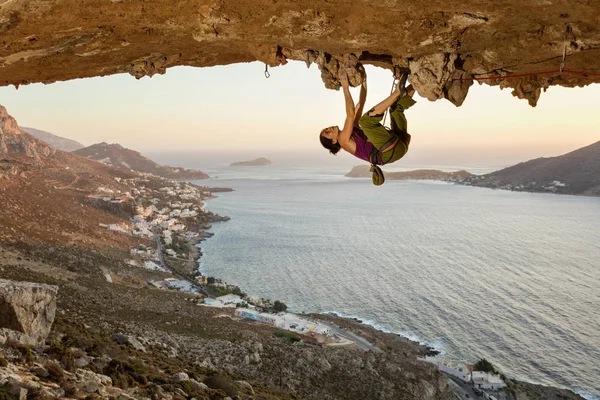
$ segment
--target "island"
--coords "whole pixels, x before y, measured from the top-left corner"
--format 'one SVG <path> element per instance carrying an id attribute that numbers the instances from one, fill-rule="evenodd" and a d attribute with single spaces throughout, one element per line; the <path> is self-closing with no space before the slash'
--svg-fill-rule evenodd
<path id="1" fill-rule="evenodd" d="M 428 169 L 415 170 L 398 172 L 385 172 L 385 176 L 387 180 L 434 180 L 457 181 L 461 181 L 474 175 L 464 170 L 453 172 L 446 172 L 438 170 Z M 345 175 L 346 177 L 359 178 L 371 178 L 370 166 L 366 165 L 354 166 L 349 173 Z"/>
<path id="2" fill-rule="evenodd" d="M 267 166 L 272 165 L 272 163 L 269 159 L 262 157 L 256 159 L 248 161 L 235 162 L 231 164 L 230 163 L 230 167 L 249 166 Z"/>

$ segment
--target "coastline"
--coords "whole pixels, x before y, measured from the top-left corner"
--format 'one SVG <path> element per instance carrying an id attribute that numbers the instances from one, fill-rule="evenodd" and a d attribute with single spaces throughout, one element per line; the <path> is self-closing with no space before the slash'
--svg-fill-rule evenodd
<path id="1" fill-rule="evenodd" d="M 298 315 L 305 315 L 331 322 L 334 322 L 347 328 L 360 335 L 366 335 L 370 340 L 374 338 L 373 343 L 380 344 L 392 339 L 399 340 L 405 343 L 409 343 L 420 348 L 424 355 L 434 355 L 444 354 L 444 350 L 417 338 L 408 336 L 404 334 L 395 332 L 378 326 L 376 322 L 363 319 L 359 316 L 350 316 L 334 311 L 328 311 L 319 313 L 309 312 L 303 312 Z M 527 391 L 539 392 L 544 390 L 553 391 L 567 391 L 577 397 L 564 397 L 566 398 L 575 398 L 591 400 L 599 400 L 600 398 L 592 394 L 581 391 L 577 392 L 572 388 L 553 386 L 518 379 L 511 376 L 509 379 L 515 382 L 515 385 L 520 385 L 527 388 Z M 200 274 L 200 262 L 203 254 L 201 249 L 199 249 L 199 255 L 196 261 L 197 270 Z M 210 237 L 215 236 L 210 232 L 205 232 L 212 234 L 202 239 L 199 243 Z"/>

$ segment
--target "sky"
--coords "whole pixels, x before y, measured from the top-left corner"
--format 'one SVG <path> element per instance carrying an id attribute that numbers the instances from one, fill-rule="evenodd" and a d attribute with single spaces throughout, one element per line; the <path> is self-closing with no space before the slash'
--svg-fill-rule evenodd
<path id="1" fill-rule="evenodd" d="M 317 66 L 306 67 L 305 63 L 295 62 L 269 70 L 270 78 L 265 78 L 263 64 L 257 62 L 207 68 L 173 67 L 166 74 L 138 79 L 126 74 L 45 84 L 34 84 L 18 87 L 0 87 L 0 102 L 21 125 L 47 131 L 89 145 L 100 142 L 117 143 L 148 155 L 160 153 L 237 154 L 264 156 L 271 154 L 290 154 L 303 155 L 316 161 L 331 157 L 318 143 L 318 134 L 323 127 L 343 124 L 345 116 L 343 92 L 324 89 Z M 405 157 L 411 164 L 434 165 L 479 165 L 504 166 L 543 156 L 557 156 L 600 140 L 599 84 L 578 88 L 551 87 L 541 98 L 535 108 L 512 96 L 510 91 L 475 83 L 465 102 L 459 109 L 445 99 L 434 102 L 416 96 L 417 104 L 406 112 L 412 139 L 410 153 Z M 367 109 L 386 97 L 391 90 L 392 78 L 390 71 L 367 66 L 368 84 Z M 358 99 L 358 89 L 353 89 L 354 100 Z"/>

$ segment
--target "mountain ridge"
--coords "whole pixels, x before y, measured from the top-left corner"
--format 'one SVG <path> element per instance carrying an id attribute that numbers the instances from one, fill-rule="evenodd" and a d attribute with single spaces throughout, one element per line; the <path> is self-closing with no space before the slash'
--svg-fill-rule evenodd
<path id="1" fill-rule="evenodd" d="M 109 144 L 105 142 L 101 142 L 75 151 L 73 153 L 87 158 L 109 164 L 117 167 L 144 173 L 150 173 L 164 178 L 178 180 L 193 180 L 208 179 L 210 176 L 199 170 L 187 169 L 178 167 L 162 166 L 146 157 L 139 152 L 124 147 L 117 143 Z"/>
<path id="2" fill-rule="evenodd" d="M 34 128 L 20 126 L 20 129 L 41 140 L 53 147 L 59 150 L 70 152 L 86 147 L 84 145 L 74 140 L 62 137 L 52 133 Z"/>
<path id="3" fill-rule="evenodd" d="M 484 175 L 470 178 L 464 182 L 473 186 L 478 186 L 513 190 L 539 192 L 550 192 L 562 194 L 573 194 L 595 196 L 600 196 L 600 141 L 599 141 L 556 157 L 542 157 L 530 160 Z"/>

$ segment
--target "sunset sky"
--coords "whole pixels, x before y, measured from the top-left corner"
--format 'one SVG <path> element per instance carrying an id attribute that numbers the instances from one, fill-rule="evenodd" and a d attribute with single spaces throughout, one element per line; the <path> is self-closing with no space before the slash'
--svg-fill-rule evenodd
<path id="1" fill-rule="evenodd" d="M 128 74 L 55 83 L 0 88 L 0 101 L 21 125 L 40 129 L 90 145 L 102 141 L 115 142 L 144 153 L 169 152 L 256 152 L 257 156 L 273 153 L 294 152 L 322 157 L 328 156 L 318 142 L 318 133 L 323 127 L 343 124 L 345 112 L 342 92 L 324 89 L 317 66 L 307 69 L 303 63 L 293 62 L 285 66 L 270 69 L 271 78 L 264 78 L 264 64 L 254 63 L 208 68 L 177 67 L 168 70 L 166 74 L 137 80 Z M 570 89 L 553 87 L 543 94 L 536 108 L 512 96 L 509 90 L 475 84 L 463 106 L 458 108 L 445 100 L 433 102 L 417 97 L 418 103 L 407 112 L 412 141 L 410 154 L 412 161 L 426 164 L 469 163 L 509 164 L 541 156 L 559 155 L 600 140 L 599 85 Z M 392 81 L 391 72 L 373 67 L 367 67 L 369 90 L 366 110 L 389 94 Z M 358 92 L 356 88 L 353 92 L 356 101 Z"/>

